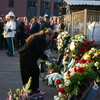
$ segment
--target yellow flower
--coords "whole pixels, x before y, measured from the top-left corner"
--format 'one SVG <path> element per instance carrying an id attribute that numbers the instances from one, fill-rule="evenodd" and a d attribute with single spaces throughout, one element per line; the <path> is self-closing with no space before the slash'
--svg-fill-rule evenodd
<path id="1" fill-rule="evenodd" d="M 98 50 L 95 48 L 91 48 L 91 50 Z"/>
<path id="2" fill-rule="evenodd" d="M 95 64 L 94 64 L 97 68 L 99 66 L 99 62 L 95 62 Z"/>
<path id="3" fill-rule="evenodd" d="M 100 54 L 97 53 L 95 53 L 94 56 L 96 57 Z"/>
<path id="4" fill-rule="evenodd" d="M 98 53 L 94 53 L 94 56 L 91 58 L 94 58 L 98 56 L 99 54 Z"/>
<path id="5" fill-rule="evenodd" d="M 91 55 L 93 52 L 91 49 L 88 53 L 88 55 Z"/>

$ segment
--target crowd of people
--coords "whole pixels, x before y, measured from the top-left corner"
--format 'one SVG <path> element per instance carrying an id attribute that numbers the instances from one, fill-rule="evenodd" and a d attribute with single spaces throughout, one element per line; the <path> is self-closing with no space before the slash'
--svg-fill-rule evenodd
<path id="1" fill-rule="evenodd" d="M 3 50 L 1 49 L 6 48 L 8 50 L 7 53 L 8 56 L 14 56 L 14 50 L 18 50 L 21 47 L 26 43 L 26 39 L 31 35 L 45 29 L 46 28 L 51 28 L 55 33 L 55 35 L 53 39 L 49 42 L 48 43 L 48 48 L 51 48 L 56 49 L 56 44 L 54 40 L 55 39 L 56 39 L 58 33 L 59 33 L 64 30 L 64 25 L 62 20 L 61 17 L 55 17 L 57 16 L 50 17 L 46 14 L 43 16 L 37 16 L 30 19 L 29 19 L 26 17 L 16 17 L 14 13 L 11 11 L 6 15 L 1 15 L 0 18 L 0 50 Z"/>

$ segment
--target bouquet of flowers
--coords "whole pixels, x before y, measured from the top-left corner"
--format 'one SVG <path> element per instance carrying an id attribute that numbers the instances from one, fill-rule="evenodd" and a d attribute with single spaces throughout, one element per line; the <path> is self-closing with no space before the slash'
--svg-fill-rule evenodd
<path id="1" fill-rule="evenodd" d="M 58 53 L 58 58 L 61 63 L 65 50 L 65 49 L 70 41 L 71 38 L 70 33 L 69 35 L 67 31 L 65 31 L 60 33 L 59 33 L 57 38 L 57 42 L 56 45 L 57 43 Z"/>
<path id="2" fill-rule="evenodd" d="M 91 48 L 97 46 L 93 43 L 96 42 L 94 40 L 88 41 L 84 35 L 77 35 L 73 38 L 71 38 L 71 43 L 67 45 L 69 46 L 66 48 L 65 49 L 64 55 L 62 61 L 62 63 L 64 67 L 64 69 L 63 67 L 64 73 L 67 68 L 68 70 L 70 66 L 71 68 L 76 61 L 77 63 L 77 60 L 79 60 L 85 52 L 89 51 Z"/>
<path id="3" fill-rule="evenodd" d="M 7 92 L 8 96 L 6 99 L 7 100 L 40 100 L 38 99 L 43 100 L 44 96 L 44 94 L 45 93 L 41 92 L 37 94 L 33 94 L 32 96 L 29 95 L 31 91 L 32 90 L 29 90 L 32 78 L 33 77 L 30 77 L 28 82 L 24 87 L 23 85 L 22 89 L 16 89 L 16 93 L 13 94 L 12 90 L 10 89 L 8 93 Z"/>
<path id="4" fill-rule="evenodd" d="M 48 75 L 42 80 L 50 86 L 55 86 L 55 82 L 58 78 L 59 79 L 64 77 L 60 74 L 58 73 L 53 73 Z"/>

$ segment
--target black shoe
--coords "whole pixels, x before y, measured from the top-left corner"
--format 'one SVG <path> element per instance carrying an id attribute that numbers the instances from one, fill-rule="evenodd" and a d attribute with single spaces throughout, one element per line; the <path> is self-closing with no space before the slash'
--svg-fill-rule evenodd
<path id="1" fill-rule="evenodd" d="M 32 90 L 32 93 L 38 93 L 42 90 Z"/>
<path id="2" fill-rule="evenodd" d="M 6 54 L 8 55 L 6 56 L 12 57 L 15 55 Z"/>
<path id="3" fill-rule="evenodd" d="M 40 90 L 34 90 L 28 94 L 30 95 L 28 96 L 31 96 L 35 94 L 40 93 Z"/>

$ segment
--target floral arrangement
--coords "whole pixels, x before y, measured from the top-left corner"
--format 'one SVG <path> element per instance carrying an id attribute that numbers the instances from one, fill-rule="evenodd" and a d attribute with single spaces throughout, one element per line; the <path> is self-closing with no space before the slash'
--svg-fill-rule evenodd
<path id="1" fill-rule="evenodd" d="M 65 48 L 66 48 L 68 43 L 69 43 L 71 38 L 70 33 L 69 35 L 67 31 L 63 31 L 65 32 L 60 32 L 62 33 L 58 34 L 57 38 L 57 42 L 56 45 L 57 43 L 58 54 L 59 64 L 62 60 L 62 58 L 64 54 Z"/>
<path id="2" fill-rule="evenodd" d="M 79 60 L 85 52 L 86 52 L 91 49 L 91 48 L 97 46 L 93 43 L 96 42 L 94 40 L 90 41 L 88 41 L 84 35 L 77 35 L 73 38 L 71 38 L 71 43 L 67 46 L 69 47 L 65 48 L 64 57 L 63 55 L 62 63 L 64 67 L 64 71 L 66 69 L 66 65 L 69 70 L 69 67 L 73 65 L 73 63 L 77 62 L 77 60 Z"/>
<path id="3" fill-rule="evenodd" d="M 57 39 L 57 47 L 59 52 L 63 52 L 62 51 L 64 44 L 66 44 L 68 40 L 66 39 L 70 38 L 70 36 L 67 31 L 63 31 L 65 32 L 60 32 L 62 33 L 58 34 Z"/>
<path id="4" fill-rule="evenodd" d="M 64 77 L 63 80 L 61 79 L 56 80 L 56 84 L 59 88 L 58 91 L 58 95 L 54 96 L 54 100 L 74 100 L 76 96 L 78 96 L 80 94 L 82 95 L 91 84 L 92 83 L 94 82 L 92 81 L 100 82 L 100 76 L 99 78 L 100 68 L 100 50 L 95 48 L 91 48 L 90 50 L 85 53 L 84 54 L 81 58 L 81 59 L 78 60 L 77 63 L 76 62 L 72 68 L 68 68 L 70 69 L 68 71 L 64 73 Z"/>
<path id="5" fill-rule="evenodd" d="M 42 80 L 50 86 L 55 86 L 55 82 L 58 78 L 59 79 L 64 77 L 60 74 L 58 73 L 51 73 L 53 74 L 49 74 Z"/>
<path id="6" fill-rule="evenodd" d="M 43 100 L 44 96 L 44 93 L 41 91 L 40 93 L 31 95 L 32 96 L 29 95 L 31 91 L 32 90 L 29 90 L 32 78 L 33 77 L 30 77 L 28 82 L 24 87 L 23 85 L 22 89 L 16 89 L 16 93 L 13 94 L 12 90 L 10 89 L 8 93 L 7 92 L 8 96 L 6 99 L 7 100 Z"/>

